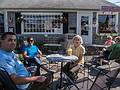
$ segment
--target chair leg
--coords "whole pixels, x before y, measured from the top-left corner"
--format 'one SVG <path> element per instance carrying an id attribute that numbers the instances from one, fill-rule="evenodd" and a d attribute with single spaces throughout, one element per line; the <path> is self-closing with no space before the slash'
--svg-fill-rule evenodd
<path id="1" fill-rule="evenodd" d="M 74 81 L 72 81 L 65 73 L 66 79 L 67 80 L 71 83 L 71 84 L 75 86 L 77 90 L 80 90 L 78 86 L 76 85 Z"/>
<path id="2" fill-rule="evenodd" d="M 54 78 L 52 73 L 52 83 L 51 81 L 52 85 L 52 90 L 53 90 L 54 87 L 53 82 L 53 78 Z"/>

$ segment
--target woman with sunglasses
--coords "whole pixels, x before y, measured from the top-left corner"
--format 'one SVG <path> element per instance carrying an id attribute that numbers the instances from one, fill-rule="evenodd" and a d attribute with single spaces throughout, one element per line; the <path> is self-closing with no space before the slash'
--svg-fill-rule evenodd
<path id="1" fill-rule="evenodd" d="M 28 37 L 27 40 L 28 44 L 24 50 L 23 55 L 26 61 L 27 61 L 27 65 L 30 66 L 35 65 L 38 64 L 36 65 L 41 65 L 42 61 L 41 62 L 42 53 L 36 45 L 34 45 L 34 39 L 32 37 Z M 46 71 L 48 72 L 49 70 L 45 67 L 42 65 L 41 68 L 42 68 Z"/>

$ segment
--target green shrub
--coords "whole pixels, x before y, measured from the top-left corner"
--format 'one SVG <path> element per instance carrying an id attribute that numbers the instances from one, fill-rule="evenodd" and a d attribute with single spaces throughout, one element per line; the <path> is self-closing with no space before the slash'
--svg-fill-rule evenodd
<path id="1" fill-rule="evenodd" d="M 44 42 L 35 42 L 35 45 L 39 47 L 44 45 L 46 43 Z"/>

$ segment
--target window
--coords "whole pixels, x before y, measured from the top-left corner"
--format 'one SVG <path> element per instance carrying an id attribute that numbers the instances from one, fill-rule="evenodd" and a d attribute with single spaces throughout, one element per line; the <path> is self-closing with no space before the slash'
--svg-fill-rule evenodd
<path id="1" fill-rule="evenodd" d="M 33 33 L 40 34 L 38 33 L 42 34 L 46 33 L 47 34 L 62 34 L 63 32 L 63 25 L 60 21 L 61 18 L 62 20 L 62 13 L 22 13 L 22 15 L 25 21 L 23 23 L 23 33 Z"/>
<path id="2" fill-rule="evenodd" d="M 116 26 L 117 18 L 116 20 L 116 15 L 98 15 L 98 26 L 99 24 L 98 31 L 100 33 L 116 33 L 117 31 Z"/>
<path id="3" fill-rule="evenodd" d="M 89 16 L 81 16 L 81 35 L 88 35 L 89 25 Z"/>
<path id="4" fill-rule="evenodd" d="M 4 31 L 4 15 L 2 14 L 0 14 L 0 33 L 3 33 Z"/>

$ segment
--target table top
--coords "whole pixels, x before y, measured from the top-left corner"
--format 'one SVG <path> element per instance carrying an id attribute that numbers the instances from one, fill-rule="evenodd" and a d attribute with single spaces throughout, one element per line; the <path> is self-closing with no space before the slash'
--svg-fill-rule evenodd
<path id="1" fill-rule="evenodd" d="M 69 56 L 57 54 L 50 54 L 52 55 L 47 55 L 46 58 L 48 61 L 61 62 L 69 62 L 78 60 L 78 57 L 74 55 Z"/>
<path id="2" fill-rule="evenodd" d="M 95 47 L 99 47 L 103 48 L 107 46 L 103 45 L 93 44 L 94 45 L 89 45 Z"/>
<path id="3" fill-rule="evenodd" d="M 44 46 L 63 46 L 60 44 L 44 44 Z"/>
<path id="4" fill-rule="evenodd" d="M 112 61 L 110 65 L 106 65 L 98 66 L 98 69 L 104 69 L 109 70 L 110 68 L 110 70 L 114 69 L 118 67 L 120 67 L 120 65 L 116 62 L 113 61 L 113 63 Z"/>

